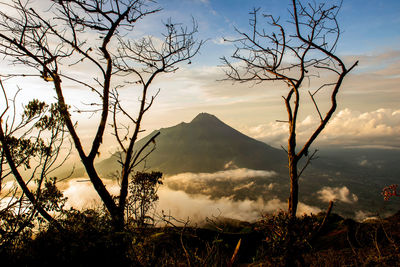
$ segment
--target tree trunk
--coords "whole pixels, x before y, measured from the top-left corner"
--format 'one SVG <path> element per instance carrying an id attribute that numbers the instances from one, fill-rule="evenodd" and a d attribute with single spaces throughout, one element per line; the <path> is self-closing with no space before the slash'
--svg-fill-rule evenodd
<path id="1" fill-rule="evenodd" d="M 290 194 L 288 204 L 288 212 L 289 214 L 292 218 L 296 216 L 297 209 L 298 203 L 298 179 L 297 162 L 296 156 L 290 155 L 289 156 L 289 165 L 290 185 Z"/>
<path id="2" fill-rule="evenodd" d="M 125 214 L 123 209 L 119 208 L 119 210 L 117 214 L 113 216 L 112 217 L 112 222 L 113 230 L 116 232 L 122 232 L 124 231 L 125 223 L 124 218 L 124 214 Z"/>

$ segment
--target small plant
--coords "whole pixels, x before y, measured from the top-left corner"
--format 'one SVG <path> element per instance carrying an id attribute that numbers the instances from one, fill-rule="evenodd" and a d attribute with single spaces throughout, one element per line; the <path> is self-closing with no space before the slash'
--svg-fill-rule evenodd
<path id="1" fill-rule="evenodd" d="M 263 215 L 261 220 L 258 223 L 257 230 L 264 234 L 265 249 L 263 254 L 269 254 L 267 255 L 263 255 L 271 259 L 273 258 L 280 262 L 286 261 L 288 263 L 292 263 L 297 260 L 302 261 L 301 255 L 306 251 L 311 248 L 310 241 L 312 239 L 313 235 L 319 228 L 320 224 L 316 216 L 306 214 L 300 217 L 296 217 L 292 218 L 289 213 L 282 210 L 275 214 L 269 214 Z"/>
<path id="2" fill-rule="evenodd" d="M 26 198 L 19 198 L 21 199 L 14 200 L 5 207 L 0 209 L 0 259 L 6 253 L 13 251 L 21 244 L 25 242 L 31 238 L 33 233 L 34 224 L 32 219 L 33 215 L 29 208 L 24 208 L 23 205 L 29 204 Z"/>
<path id="3" fill-rule="evenodd" d="M 129 187 L 129 194 L 127 206 L 127 213 L 128 221 L 132 219 L 136 226 L 143 227 L 149 224 L 154 224 L 154 219 L 148 215 L 149 211 L 154 208 L 155 202 L 159 199 L 157 193 L 159 186 L 162 185 L 162 172 L 136 172 L 133 176 L 130 182 Z"/>
<path id="4" fill-rule="evenodd" d="M 390 200 L 391 197 L 394 196 L 400 197 L 400 189 L 398 192 L 398 186 L 397 184 L 393 184 L 383 188 L 382 193 L 383 197 L 384 195 L 384 200 L 386 201 Z"/>

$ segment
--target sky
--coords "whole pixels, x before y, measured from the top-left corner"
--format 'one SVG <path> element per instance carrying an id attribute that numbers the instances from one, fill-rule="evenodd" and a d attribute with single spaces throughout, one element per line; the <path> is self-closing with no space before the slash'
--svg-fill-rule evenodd
<path id="1" fill-rule="evenodd" d="M 320 144 L 331 144 L 330 140 L 336 143 L 342 141 L 344 145 L 356 145 L 399 146 L 400 124 L 399 110 L 400 88 L 400 53 L 399 49 L 400 39 L 400 1 L 348 1 L 344 0 L 338 19 L 342 32 L 336 53 L 349 64 L 358 59 L 360 63 L 346 79 L 341 90 L 336 116 L 321 139 Z M 277 146 L 286 143 L 287 126 L 275 122 L 286 118 L 282 97 L 282 85 L 267 83 L 257 86 L 250 84 L 232 84 L 232 82 L 217 82 L 225 76 L 218 70 L 221 65 L 220 57 L 232 55 L 233 47 L 230 42 L 223 42 L 223 38 L 230 39 L 237 37 L 234 28 L 249 32 L 249 12 L 258 7 L 264 13 L 280 17 L 282 21 L 287 20 L 291 1 L 210 1 L 171 1 L 166 7 L 166 11 L 174 10 L 178 14 L 190 14 L 198 20 L 200 36 L 209 40 L 203 48 L 200 55 L 195 59 L 191 69 L 184 69 L 187 73 L 184 87 L 188 88 L 181 95 L 190 95 L 193 102 L 178 106 L 173 114 L 183 114 L 179 116 L 170 116 L 165 109 L 165 120 L 171 120 L 171 124 L 177 123 L 182 119 L 187 122 L 197 113 L 203 111 L 212 113 L 224 121 L 249 135 Z M 303 120 L 299 126 L 307 136 L 307 129 L 317 114 L 312 108 L 306 107 L 305 112 L 300 114 Z"/>
<path id="2" fill-rule="evenodd" d="M 181 64 L 176 72 L 160 76 L 151 84 L 153 92 L 161 89 L 151 109 L 146 115 L 143 123 L 144 135 L 156 129 L 173 126 L 183 121 L 190 122 L 200 111 L 213 114 L 226 123 L 244 133 L 276 147 L 287 144 L 287 125 L 276 120 L 285 120 L 287 116 L 282 98 L 286 91 L 285 84 L 265 82 L 261 84 L 233 83 L 224 79 L 221 57 L 230 57 L 234 50 L 232 43 L 223 40 L 238 37 L 235 28 L 245 32 L 249 31 L 249 12 L 258 7 L 263 14 L 271 14 L 283 21 L 287 21 L 291 0 L 256 0 L 250 1 L 228 0 L 170 0 L 157 3 L 163 10 L 142 20 L 127 37 L 138 38 L 151 35 L 159 38 L 163 23 L 169 18 L 174 22 L 181 22 L 189 27 L 193 18 L 198 24 L 197 40 L 206 40 L 198 55 L 194 57 L 191 64 Z M 400 148 L 400 2 L 396 0 L 344 0 L 338 18 L 342 32 L 336 52 L 349 66 L 359 59 L 359 64 L 345 79 L 338 97 L 338 107 L 335 115 L 324 132 L 317 141 L 316 146 L 338 145 L 352 147 L 367 147 Z M 51 85 L 39 79 L 31 79 L 14 79 L 7 82 L 8 88 L 15 89 L 17 85 L 23 89 L 20 94 L 23 102 L 35 96 L 50 101 L 55 101 Z M 300 112 L 298 137 L 304 141 L 318 121 L 318 116 L 311 103 L 305 103 Z M 98 122 L 96 117 L 75 114 L 80 133 L 84 142 L 91 140 L 95 127 Z M 92 96 L 86 90 L 76 85 L 65 86 L 67 98 L 73 107 L 83 102 L 90 103 Z M 127 90 L 121 93 L 125 102 L 133 112 L 138 108 L 137 95 Z M 103 154 L 108 155 L 116 149 L 109 128 L 103 146 Z M 22 70 L 17 66 L 10 66 L 5 59 L 0 64 L 0 72 L 16 72 Z M 91 70 L 89 65 L 74 69 L 74 74 L 78 77 L 87 77 Z M 31 5 L 39 10 L 45 10 L 48 6 L 47 1 L 37 0 Z M 265 20 L 260 19 L 260 25 L 268 26 Z M 322 107 L 327 100 L 320 99 Z"/>
<path id="3" fill-rule="evenodd" d="M 190 68 L 184 67 L 178 75 L 177 91 L 167 90 L 161 92 L 159 101 L 160 117 L 171 125 L 184 121 L 188 122 L 199 112 L 205 111 L 213 114 L 244 133 L 278 147 L 287 143 L 287 126 L 275 121 L 287 119 L 282 97 L 285 85 L 268 83 L 255 86 L 251 84 L 236 84 L 218 81 L 225 77 L 221 69 L 221 56 L 232 56 L 234 49 L 231 43 L 223 42 L 223 38 L 232 39 L 238 36 L 235 32 L 235 28 L 248 32 L 250 28 L 248 23 L 250 17 L 248 13 L 255 8 L 260 8 L 260 12 L 280 17 L 282 22 L 287 20 L 291 1 L 225 1 L 200 0 L 196 1 L 168 1 L 164 11 L 184 20 L 187 14 L 191 14 L 199 22 L 199 36 L 208 40 Z M 336 115 L 316 145 L 325 145 L 399 147 L 400 123 L 400 107 L 398 103 L 400 98 L 400 1 L 372 1 L 344 0 L 338 18 L 342 32 L 336 52 L 349 66 L 358 59 L 360 64 L 345 79 L 338 98 L 339 102 Z M 310 133 L 310 128 L 317 120 L 317 114 L 310 103 L 300 112 L 299 135 L 304 140 Z M 175 106 L 181 97 L 188 100 Z"/>

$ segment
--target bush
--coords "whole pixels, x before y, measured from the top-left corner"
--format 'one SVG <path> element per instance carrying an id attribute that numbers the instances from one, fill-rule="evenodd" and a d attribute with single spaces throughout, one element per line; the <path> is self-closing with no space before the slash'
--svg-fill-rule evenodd
<path id="1" fill-rule="evenodd" d="M 263 215 L 261 220 L 257 224 L 256 229 L 264 235 L 264 245 L 258 255 L 258 257 L 273 260 L 272 265 L 294 260 L 302 261 L 301 255 L 306 251 L 312 248 L 310 242 L 313 237 L 313 234 L 316 232 L 320 225 L 318 217 L 311 215 L 304 215 L 300 217 L 291 218 L 287 212 L 281 210 L 275 214 L 267 214 Z"/>

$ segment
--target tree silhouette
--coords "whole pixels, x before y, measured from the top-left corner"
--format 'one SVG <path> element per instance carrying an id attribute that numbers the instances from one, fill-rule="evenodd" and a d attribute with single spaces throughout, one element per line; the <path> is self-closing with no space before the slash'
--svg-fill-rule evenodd
<path id="1" fill-rule="evenodd" d="M 18 116 L 16 109 L 16 101 L 19 91 L 9 100 L 4 86 L 0 79 L 1 92 L 4 99 L 0 117 L 2 122 L 0 126 L 0 251 L 6 249 L 12 249 L 25 239 L 30 237 L 35 226 L 34 219 L 38 219 L 39 224 L 45 219 L 54 226 L 60 228 L 59 224 L 49 213 L 54 212 L 60 212 L 63 208 L 65 200 L 55 185 L 57 180 L 51 176 L 52 172 L 65 162 L 68 152 L 62 157 L 60 152 L 63 147 L 65 136 L 65 125 L 58 108 L 57 104 L 48 105 L 43 102 L 34 99 L 24 106 L 22 115 Z"/>
<path id="2" fill-rule="evenodd" d="M 280 82 L 288 88 L 287 93 L 283 98 L 287 113 L 288 119 L 282 122 L 288 124 L 289 136 L 286 150 L 288 157 L 288 165 L 290 180 L 290 194 L 288 204 L 288 212 L 292 217 L 296 216 L 298 201 L 298 181 L 303 172 L 315 156 L 317 151 L 309 152 L 311 146 L 330 120 L 337 107 L 337 95 L 347 74 L 357 65 L 358 61 L 347 68 L 342 59 L 335 54 L 341 32 L 337 19 L 337 15 L 340 9 L 340 5 L 329 5 L 325 2 L 319 3 L 315 2 L 304 4 L 300 1 L 292 0 L 289 23 L 280 23 L 280 19 L 263 13 L 262 18 L 268 21 L 268 25 L 272 30 L 261 27 L 259 9 L 252 10 L 250 22 L 251 29 L 249 33 L 236 29 L 240 37 L 231 41 L 236 49 L 230 59 L 223 57 L 227 79 L 237 82 L 250 82 L 254 83 L 273 82 Z M 299 112 L 304 105 L 300 100 L 304 93 L 308 94 L 319 118 L 319 123 L 303 145 L 298 146 L 297 129 L 297 124 Z M 330 103 L 325 112 L 319 107 L 316 96 L 323 91 L 329 93 Z M 300 169 L 299 164 L 302 158 L 306 159 L 305 163 Z M 313 88 L 306 93 L 307 83 L 311 84 Z"/>

